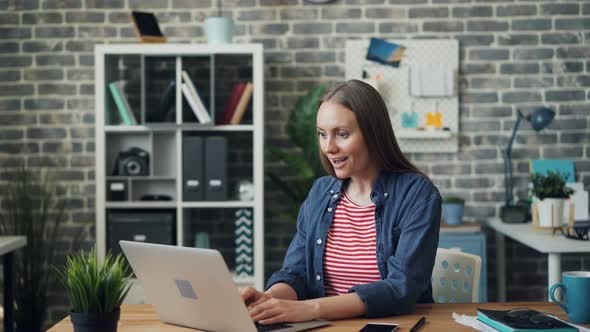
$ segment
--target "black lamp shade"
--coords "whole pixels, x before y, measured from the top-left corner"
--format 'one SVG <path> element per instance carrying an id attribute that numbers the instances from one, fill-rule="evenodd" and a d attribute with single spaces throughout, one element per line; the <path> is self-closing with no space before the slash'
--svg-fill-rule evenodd
<path id="1" fill-rule="evenodd" d="M 537 109 L 530 115 L 528 119 L 532 127 L 535 131 L 539 131 L 543 129 L 548 126 L 555 116 L 555 112 L 548 108 L 542 107 Z"/>

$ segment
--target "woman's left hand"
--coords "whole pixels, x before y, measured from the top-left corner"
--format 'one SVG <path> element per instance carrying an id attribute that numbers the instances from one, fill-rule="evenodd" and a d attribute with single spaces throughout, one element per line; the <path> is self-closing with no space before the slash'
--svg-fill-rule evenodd
<path id="1" fill-rule="evenodd" d="M 318 318 L 318 305 L 309 301 L 302 301 L 284 300 L 273 298 L 255 306 L 249 310 L 250 315 L 253 320 L 263 324 L 270 324 L 284 322 L 298 322 L 314 320 Z"/>

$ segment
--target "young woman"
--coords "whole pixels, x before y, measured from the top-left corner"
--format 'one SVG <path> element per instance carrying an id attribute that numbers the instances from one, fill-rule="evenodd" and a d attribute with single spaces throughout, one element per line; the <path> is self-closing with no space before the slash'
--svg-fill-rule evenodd
<path id="1" fill-rule="evenodd" d="M 240 290 L 253 320 L 264 324 L 305 321 L 317 319 L 339 319 L 359 316 L 376 317 L 413 312 L 416 303 L 433 303 L 431 277 L 438 241 L 441 212 L 441 196 L 436 188 L 401 152 L 395 138 L 385 103 L 377 91 L 369 85 L 357 80 L 351 80 L 334 87 L 322 99 L 317 115 L 317 130 L 321 160 L 326 171 L 331 175 L 316 180 L 299 212 L 297 232 L 288 249 L 282 268 L 270 277 L 265 293 L 251 287 Z"/>

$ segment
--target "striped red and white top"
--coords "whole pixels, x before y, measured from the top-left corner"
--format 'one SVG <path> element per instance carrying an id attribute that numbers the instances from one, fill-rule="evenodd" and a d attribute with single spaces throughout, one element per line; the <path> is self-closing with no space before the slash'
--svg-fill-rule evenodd
<path id="1" fill-rule="evenodd" d="M 375 204 L 361 206 L 351 200 L 344 192 L 336 207 L 335 214 L 328 233 L 324 255 L 324 288 L 327 296 L 346 294 L 350 288 L 356 285 L 370 283 L 381 279 L 377 264 L 376 255 Z"/>

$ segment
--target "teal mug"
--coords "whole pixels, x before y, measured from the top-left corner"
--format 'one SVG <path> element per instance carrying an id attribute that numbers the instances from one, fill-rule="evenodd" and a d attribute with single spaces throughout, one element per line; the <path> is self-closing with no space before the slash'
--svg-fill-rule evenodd
<path id="1" fill-rule="evenodd" d="M 207 36 L 207 40 L 209 44 L 226 44 L 232 42 L 233 28 L 233 22 L 231 18 L 223 16 L 217 17 L 209 17 L 205 19 L 205 28 Z"/>
<path id="2" fill-rule="evenodd" d="M 549 292 L 551 300 L 560 306 L 566 313 L 569 319 L 573 323 L 582 323 L 580 324 L 590 323 L 590 271 L 574 271 L 570 272 L 562 272 L 562 282 L 554 284 L 551 288 Z M 558 288 L 562 289 L 562 296 L 566 301 L 563 303 L 558 301 L 555 297 L 554 293 Z"/>

